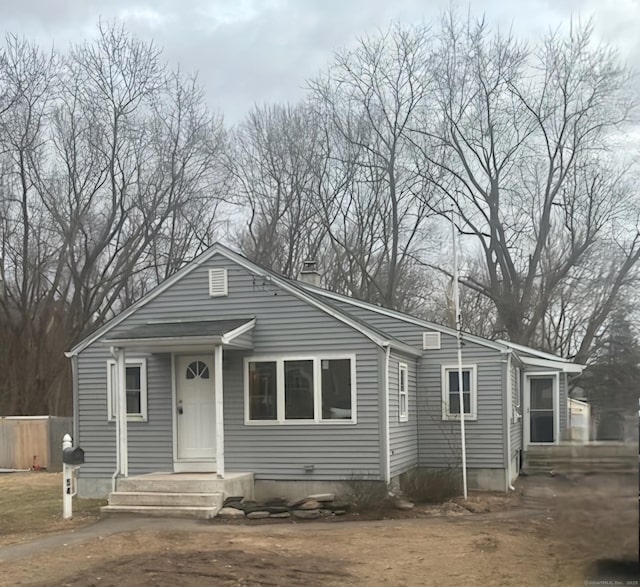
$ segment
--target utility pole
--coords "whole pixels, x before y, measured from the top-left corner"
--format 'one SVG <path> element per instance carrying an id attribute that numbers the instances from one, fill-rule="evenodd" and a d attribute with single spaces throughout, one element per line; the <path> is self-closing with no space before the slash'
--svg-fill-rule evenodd
<path id="1" fill-rule="evenodd" d="M 453 288 L 455 312 L 455 321 L 457 345 L 458 373 L 459 409 L 460 421 L 461 444 L 462 460 L 463 488 L 463 495 L 466 500 L 468 496 L 467 483 L 466 448 L 463 382 L 462 346 L 461 319 L 459 294 L 458 251 L 457 232 L 453 208 L 451 214 L 453 253 Z M 471 403 L 471 392 L 470 394 L 470 405 Z M 471 386 L 471 378 L 469 382 Z"/>

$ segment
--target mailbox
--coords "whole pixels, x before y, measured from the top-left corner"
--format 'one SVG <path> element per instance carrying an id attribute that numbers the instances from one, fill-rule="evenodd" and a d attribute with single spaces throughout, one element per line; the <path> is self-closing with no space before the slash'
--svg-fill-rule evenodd
<path id="1" fill-rule="evenodd" d="M 81 465 L 85 463 L 84 455 L 84 451 L 79 447 L 72 447 L 68 448 L 63 448 L 63 463 L 69 465 Z"/>

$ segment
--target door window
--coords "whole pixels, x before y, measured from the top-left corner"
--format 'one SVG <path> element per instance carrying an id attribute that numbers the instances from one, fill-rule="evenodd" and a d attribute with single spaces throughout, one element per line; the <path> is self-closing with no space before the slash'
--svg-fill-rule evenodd
<path id="1" fill-rule="evenodd" d="M 554 377 L 532 377 L 530 380 L 530 442 L 537 443 L 550 443 L 554 442 Z"/>
<path id="2" fill-rule="evenodd" d="M 186 379 L 196 379 L 194 378 L 209 379 L 209 369 L 205 362 L 199 361 L 194 361 L 187 367 L 186 374 Z"/>

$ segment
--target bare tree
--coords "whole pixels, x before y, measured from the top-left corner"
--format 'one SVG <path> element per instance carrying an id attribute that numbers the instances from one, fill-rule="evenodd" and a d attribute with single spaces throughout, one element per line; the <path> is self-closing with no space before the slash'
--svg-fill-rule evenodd
<path id="1" fill-rule="evenodd" d="M 296 277 L 304 261 L 319 257 L 326 230 L 317 215 L 313 200 L 317 179 L 316 170 L 320 162 L 319 121 L 305 104 L 294 106 L 275 106 L 254 109 L 235 132 L 235 148 L 230 152 L 230 165 L 235 179 L 235 200 L 248 217 L 246 230 L 242 231 L 239 241 L 240 247 L 248 257 L 289 277 Z"/>
<path id="2" fill-rule="evenodd" d="M 226 141 L 221 119 L 208 111 L 195 79 L 167 71 L 154 45 L 141 42 L 119 26 L 99 24 L 97 38 L 74 47 L 68 55 L 49 59 L 25 48 L 16 59 L 16 71 L 29 73 L 24 92 L 4 116 L 5 155 L 2 168 L 7 170 L 9 198 L 3 198 L 2 271 L 4 293 L 1 297 L 7 322 L 15 330 L 5 356 L 12 368 L 3 381 L 2 407 L 15 413 L 69 413 L 71 400 L 68 367 L 60 358 L 63 351 L 174 271 L 209 242 L 220 221 L 220 190 L 224 184 L 222 154 Z"/>
<path id="3" fill-rule="evenodd" d="M 624 173 L 613 164 L 613 138 L 630 117 L 634 106 L 627 93 L 629 75 L 610 48 L 593 45 L 590 26 L 548 35 L 534 51 L 512 37 L 492 33 L 483 22 L 462 22 L 451 13 L 443 19 L 442 31 L 432 57 L 435 85 L 431 100 L 425 104 L 422 124 L 413 129 L 430 170 L 437 169 L 442 173 L 429 176 L 445 199 L 444 207 L 454 207 L 459 215 L 459 229 L 469 246 L 482 250 L 485 271 L 464 277 L 463 284 L 491 300 L 496 309 L 497 331 L 519 343 L 545 344 L 540 327 L 562 289 L 567 297 L 567 284 L 584 276 L 584 268 L 607 257 L 595 253 L 611 246 L 611 223 L 625 215 L 626 204 L 622 189 Z M 619 237 L 620 263 L 603 270 L 609 276 L 601 283 L 624 285 L 636 273 L 639 245 L 637 227 L 632 221 L 627 236 Z M 596 302 L 583 338 L 572 350 L 585 357 L 597 331 L 620 288 L 616 286 Z"/>
<path id="4" fill-rule="evenodd" d="M 43 311 L 49 293 L 49 278 L 57 260 L 58 244 L 41 201 L 39 190 L 33 181 L 33 168 L 44 161 L 46 146 L 46 119 L 57 89 L 54 55 L 42 53 L 34 44 L 9 36 L 7 40 L 3 57 L 0 61 L 2 87 L 0 95 L 12 97 L 4 103 L 0 117 L 0 319 L 3 329 L 0 358 L 8 404 L 12 412 L 23 413 L 32 398 L 42 402 L 46 396 L 48 388 L 46 366 L 51 360 L 52 347 L 38 342 L 50 331 L 53 314 L 60 310 L 51 306 L 49 314 Z"/>
<path id="5" fill-rule="evenodd" d="M 410 306 L 410 296 L 403 296 L 402 282 L 408 283 L 418 269 L 414 259 L 424 241 L 423 234 L 430 211 L 432 192 L 420 168 L 424 161 L 407 135 L 410 128 L 417 124 L 417 115 L 429 88 L 428 63 L 425 58 L 428 32 L 424 27 L 407 30 L 395 26 L 378 36 L 361 39 L 355 49 L 337 53 L 325 74 L 310 83 L 312 103 L 325 127 L 323 142 L 325 152 L 317 186 L 318 211 L 326 225 L 332 249 L 333 268 L 340 273 L 333 280 L 337 288 L 360 298 L 397 308 Z"/>

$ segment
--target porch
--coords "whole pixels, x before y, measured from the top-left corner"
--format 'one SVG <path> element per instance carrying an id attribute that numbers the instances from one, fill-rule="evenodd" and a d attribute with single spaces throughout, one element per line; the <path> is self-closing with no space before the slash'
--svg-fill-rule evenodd
<path id="1" fill-rule="evenodd" d="M 132 514 L 165 517 L 192 517 L 206 519 L 214 518 L 223 505 L 225 499 L 230 496 L 242 496 L 246 499 L 254 499 L 254 481 L 252 473 L 228 473 L 222 478 L 216 473 L 187 473 L 159 472 L 118 478 L 116 491 L 109 493 L 108 505 L 101 508 L 102 512 L 108 514 Z"/>
<path id="2" fill-rule="evenodd" d="M 109 347 L 112 358 L 109 362 L 107 386 L 110 394 L 109 407 L 110 420 L 116 424 L 116 469 L 113 478 L 120 493 L 129 482 L 129 451 L 128 430 L 132 422 L 140 422 L 146 430 L 148 396 L 154 397 L 158 386 L 147 389 L 147 362 L 158 356 L 171 357 L 171 405 L 173 470 L 166 473 L 152 473 L 155 486 L 161 486 L 162 482 L 178 483 L 174 477 L 162 479 L 162 475 L 203 473 L 208 476 L 191 480 L 201 484 L 209 479 L 207 493 L 212 494 L 219 492 L 223 485 L 212 486 L 212 480 L 225 481 L 224 354 L 226 350 L 250 350 L 253 346 L 252 332 L 256 322 L 254 317 L 235 319 L 145 323 L 117 333 L 100 341 Z"/>

